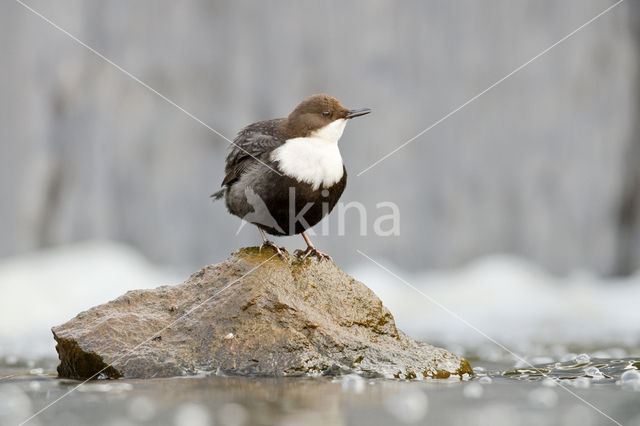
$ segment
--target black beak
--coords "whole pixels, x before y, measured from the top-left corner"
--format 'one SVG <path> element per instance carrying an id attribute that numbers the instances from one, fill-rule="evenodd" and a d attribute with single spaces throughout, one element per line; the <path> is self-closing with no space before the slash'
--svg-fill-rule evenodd
<path id="1" fill-rule="evenodd" d="M 365 115 L 371 112 L 371 109 L 367 108 L 363 108 L 359 109 L 356 109 L 350 110 L 346 116 L 347 119 L 349 119 Z"/>

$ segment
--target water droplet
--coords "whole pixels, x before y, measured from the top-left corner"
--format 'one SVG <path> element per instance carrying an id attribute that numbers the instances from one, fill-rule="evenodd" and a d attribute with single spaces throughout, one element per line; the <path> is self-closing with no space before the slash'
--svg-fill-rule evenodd
<path id="1" fill-rule="evenodd" d="M 549 387 L 556 387 L 558 384 L 557 380 L 556 380 L 552 378 L 548 377 L 544 379 L 541 381 L 542 386 Z"/>
<path id="2" fill-rule="evenodd" d="M 483 376 L 478 379 L 478 383 L 483 384 L 491 384 L 493 380 L 492 379 L 491 377 L 487 376 Z"/>
<path id="3" fill-rule="evenodd" d="M 473 382 L 464 386 L 463 391 L 463 395 L 468 398 L 474 398 L 474 399 L 482 397 L 482 396 L 484 392 L 483 386 L 477 383 Z"/>
<path id="4" fill-rule="evenodd" d="M 40 390 L 41 386 L 41 383 L 38 381 L 34 381 L 36 380 L 29 382 L 29 387 L 32 391 L 36 391 Z"/>
<path id="5" fill-rule="evenodd" d="M 342 385 L 342 390 L 356 393 L 360 393 L 364 391 L 365 387 L 365 380 L 361 376 L 354 374 L 350 374 L 343 376 L 341 381 Z"/>
<path id="6" fill-rule="evenodd" d="M 549 408 L 553 407 L 557 404 L 558 400 L 558 396 L 556 392 L 552 389 L 548 387 L 540 387 L 530 392 L 528 398 L 531 403 L 537 407 L 545 408 Z"/>

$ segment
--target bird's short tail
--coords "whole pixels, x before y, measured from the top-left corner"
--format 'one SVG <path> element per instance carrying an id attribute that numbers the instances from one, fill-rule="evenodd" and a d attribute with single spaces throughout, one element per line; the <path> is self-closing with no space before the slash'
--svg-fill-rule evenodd
<path id="1" fill-rule="evenodd" d="M 214 199 L 214 201 L 219 199 L 223 197 L 225 193 L 226 189 L 226 188 L 227 187 L 221 189 L 221 190 L 210 195 L 210 197 Z"/>

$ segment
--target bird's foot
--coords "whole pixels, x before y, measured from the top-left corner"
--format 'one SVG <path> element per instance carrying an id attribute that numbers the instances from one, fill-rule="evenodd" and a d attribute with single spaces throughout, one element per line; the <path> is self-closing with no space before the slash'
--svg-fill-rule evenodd
<path id="1" fill-rule="evenodd" d="M 288 253 L 285 247 L 276 245 L 274 242 L 267 240 L 265 241 L 264 241 L 260 247 L 260 252 L 263 248 L 268 247 L 270 247 L 274 249 L 280 258 L 284 259 L 286 253 L 287 255 Z"/>
<path id="2" fill-rule="evenodd" d="M 308 246 L 305 250 L 301 250 L 299 249 L 294 252 L 294 255 L 298 257 L 302 260 L 303 260 L 312 255 L 316 257 L 320 260 L 325 259 L 332 260 L 331 256 L 327 254 L 323 253 L 319 251 L 314 247 L 312 246 Z"/>

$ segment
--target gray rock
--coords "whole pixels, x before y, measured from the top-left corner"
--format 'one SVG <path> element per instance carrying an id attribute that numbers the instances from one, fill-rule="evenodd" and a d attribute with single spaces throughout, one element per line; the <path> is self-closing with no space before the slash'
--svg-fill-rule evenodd
<path id="1" fill-rule="evenodd" d="M 468 362 L 442 349 L 413 340 L 397 329 L 392 315 L 371 290 L 342 271 L 330 261 L 269 258 L 275 253 L 270 249 L 244 248 L 220 264 L 207 266 L 179 285 L 131 291 L 115 300 L 81 313 L 68 322 L 52 329 L 61 363 L 58 368 L 59 376 L 85 380 L 99 373 L 107 377 L 145 378 L 195 374 L 205 371 L 227 374 L 285 376 L 354 373 L 375 377 L 417 378 L 428 377 L 443 378 L 472 372 Z"/>

